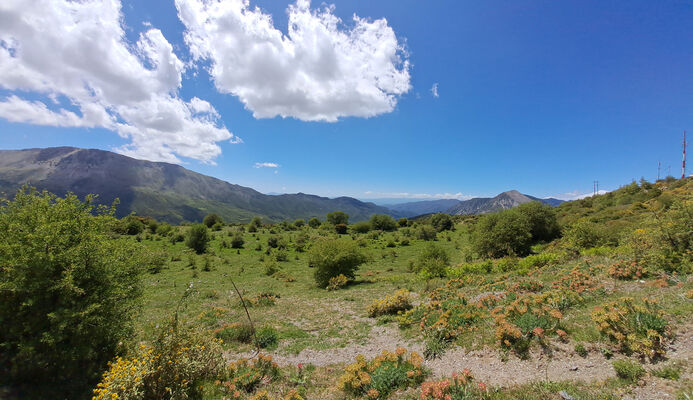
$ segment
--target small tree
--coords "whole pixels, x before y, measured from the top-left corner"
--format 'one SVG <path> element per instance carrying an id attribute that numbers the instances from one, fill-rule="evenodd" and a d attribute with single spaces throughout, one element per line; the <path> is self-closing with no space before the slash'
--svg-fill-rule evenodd
<path id="1" fill-rule="evenodd" d="M 233 236 L 231 240 L 231 248 L 236 249 L 244 248 L 243 247 L 244 243 L 244 239 L 242 234 L 240 232 L 236 232 Z"/>
<path id="2" fill-rule="evenodd" d="M 322 223 L 321 222 L 318 218 L 314 217 L 308 221 L 308 225 L 312 228 L 316 228 L 320 227 Z"/>
<path id="3" fill-rule="evenodd" d="M 529 221 L 531 235 L 534 242 L 548 242 L 560 236 L 561 231 L 557 221 L 556 213 L 553 207 L 538 201 L 533 201 L 516 207 L 514 211 L 525 215 Z"/>
<path id="4" fill-rule="evenodd" d="M 395 220 L 391 216 L 383 214 L 374 214 L 370 219 L 370 224 L 373 229 L 385 231 L 392 231 L 397 229 L 397 224 Z"/>
<path id="5" fill-rule="evenodd" d="M 441 232 L 447 230 L 453 229 L 453 223 L 452 219 L 449 214 L 441 213 L 437 213 L 431 217 L 430 222 L 433 227 L 437 232 Z"/>
<path id="6" fill-rule="evenodd" d="M 400 227 L 404 227 L 408 226 L 409 222 L 407 218 L 401 218 L 397 221 L 399 226 Z"/>
<path id="7" fill-rule="evenodd" d="M 445 270 L 449 265 L 449 256 L 443 248 L 433 243 L 429 243 L 420 254 L 415 265 L 415 271 L 421 273 L 427 277 L 445 277 Z"/>
<path id="8" fill-rule="evenodd" d="M 214 213 L 209 213 L 203 220 L 203 224 L 208 228 L 212 228 L 214 225 L 219 224 L 223 225 L 224 221 L 223 220 L 218 214 Z"/>
<path id="9" fill-rule="evenodd" d="M 294 221 L 294 225 L 296 228 L 300 228 L 304 226 L 305 224 L 305 220 L 303 219 L 297 219 Z"/>
<path id="10" fill-rule="evenodd" d="M 338 234 L 343 235 L 341 234 L 346 234 L 348 229 L 347 225 L 343 224 L 337 224 L 333 227 L 335 227 L 335 232 Z"/>
<path id="11" fill-rule="evenodd" d="M 260 217 L 256 216 L 254 216 L 248 226 L 248 232 L 257 232 L 258 229 L 262 227 L 262 222 Z"/>
<path id="12" fill-rule="evenodd" d="M 206 225 L 202 224 L 197 224 L 190 227 L 187 236 L 186 241 L 186 245 L 190 248 L 194 250 L 198 254 L 205 253 L 209 242 L 211 238 Z"/>
<path id="13" fill-rule="evenodd" d="M 471 240 L 474 250 L 481 256 L 497 258 L 507 256 L 526 256 L 531 251 L 532 240 L 529 219 L 523 214 L 512 209 L 481 216 L 473 230 Z"/>
<path id="14" fill-rule="evenodd" d="M 352 225 L 352 229 L 354 232 L 361 233 L 368 233 L 371 229 L 371 225 L 369 222 L 363 221 L 359 222 Z"/>
<path id="15" fill-rule="evenodd" d="M 367 258 L 353 241 L 348 241 L 328 239 L 324 239 L 316 242 L 309 250 L 308 255 L 309 265 L 316 268 L 314 276 L 318 286 L 324 288 L 328 286 L 330 278 L 336 277 L 341 274 L 352 280 L 358 267 L 367 260 Z"/>
<path id="16" fill-rule="evenodd" d="M 46 192 L 41 193 L 23 188 L 12 201 L 0 200 L 0 386 L 8 386 L 31 398 L 85 398 L 119 348 L 118 344 L 133 333 L 132 319 L 138 306 L 141 292 L 140 280 L 139 249 L 132 242 L 112 239 L 110 233 L 117 221 L 113 216 L 114 208 L 93 208 L 91 195 L 82 202 L 73 194 L 60 198 Z"/>
<path id="17" fill-rule="evenodd" d="M 348 223 L 349 215 L 341 211 L 335 211 L 327 214 L 326 217 L 327 221 L 332 224 L 335 225 L 339 224 L 343 224 L 347 225 Z"/>

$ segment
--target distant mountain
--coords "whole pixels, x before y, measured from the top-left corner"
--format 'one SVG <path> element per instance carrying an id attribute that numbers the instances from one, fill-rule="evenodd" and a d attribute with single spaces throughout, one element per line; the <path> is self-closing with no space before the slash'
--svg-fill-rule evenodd
<path id="1" fill-rule="evenodd" d="M 88 194 L 98 194 L 98 202 L 110 205 L 116 197 L 121 202 L 117 209 L 118 217 L 134 212 L 139 215 L 151 216 L 159 220 L 175 223 L 183 221 L 200 221 L 207 213 L 216 212 L 228 221 L 246 222 L 256 215 L 271 221 L 293 220 L 299 218 L 324 217 L 328 212 L 340 210 L 350 215 L 350 222 L 364 220 L 377 213 L 393 214 L 386 208 L 347 197 L 341 197 L 333 199 L 300 193 L 295 194 L 266 195 L 249 188 L 233 184 L 188 170 L 178 165 L 139 160 L 103 150 L 60 147 L 55 148 L 0 151 L 0 193 L 10 196 L 25 183 L 61 195 L 71 191 L 81 198 Z"/>
<path id="2" fill-rule="evenodd" d="M 445 212 L 461 203 L 456 199 L 441 199 L 439 200 L 429 200 L 403 203 L 385 206 L 391 210 L 405 217 L 410 217 L 427 214 Z"/>
<path id="3" fill-rule="evenodd" d="M 476 198 L 460 202 L 446 211 L 448 213 L 452 215 L 458 215 L 481 214 L 493 212 L 512 208 L 522 204 L 534 201 L 538 201 L 555 207 L 563 201 L 556 199 L 541 199 L 531 196 L 525 195 L 515 190 L 511 190 L 500 194 L 492 198 Z"/>
<path id="4" fill-rule="evenodd" d="M 437 213 L 447 213 L 453 215 L 470 215 L 487 213 L 511 208 L 532 201 L 538 201 L 556 207 L 564 201 L 552 198 L 542 199 L 523 194 L 515 190 L 502 193 L 495 197 L 491 198 L 474 198 L 467 200 L 448 199 L 411 202 L 386 206 L 395 213 L 407 217 L 411 217 L 428 214 Z"/>

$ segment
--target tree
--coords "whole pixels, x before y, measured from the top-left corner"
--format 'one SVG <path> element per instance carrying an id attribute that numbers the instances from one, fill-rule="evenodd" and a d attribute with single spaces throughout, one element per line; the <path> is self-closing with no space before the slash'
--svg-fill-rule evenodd
<path id="1" fill-rule="evenodd" d="M 348 221 L 349 217 L 348 214 L 345 213 L 341 211 L 335 211 L 327 214 L 326 217 L 327 221 L 333 225 L 342 224 L 348 225 Z"/>
<path id="2" fill-rule="evenodd" d="M 304 226 L 305 224 L 305 220 L 303 219 L 297 219 L 294 221 L 294 225 L 296 228 L 300 228 Z"/>
<path id="3" fill-rule="evenodd" d="M 186 240 L 186 245 L 190 248 L 194 250 L 198 254 L 205 253 L 209 242 L 211 239 L 206 225 L 202 224 L 196 224 L 189 228 Z"/>
<path id="4" fill-rule="evenodd" d="M 308 253 L 309 266 L 316 268 L 314 275 L 317 285 L 322 288 L 327 287 L 330 279 L 339 275 L 343 275 L 350 279 L 353 279 L 358 266 L 365 262 L 367 258 L 353 241 L 348 241 L 329 239 L 323 239 L 314 243 Z"/>
<path id="5" fill-rule="evenodd" d="M 34 398 L 86 398 L 110 360 L 117 354 L 118 344 L 133 333 L 132 319 L 138 306 L 141 293 L 139 258 L 139 248 L 133 242 L 111 239 L 110 232 L 118 222 L 113 216 L 115 208 L 93 207 L 93 196 L 87 196 L 83 203 L 73 194 L 61 198 L 49 193 L 22 188 L 12 201 L 0 200 L 0 328 L 0 386 L 7 385 L 21 397 Z"/>
<path id="6" fill-rule="evenodd" d="M 482 215 L 479 219 L 472 232 L 471 242 L 474 249 L 477 253 L 483 256 L 497 258 L 510 255 L 520 256 L 524 256 L 530 253 L 532 242 L 532 238 L 530 227 L 529 218 L 523 214 L 512 209 L 494 213 Z"/>
<path id="7" fill-rule="evenodd" d="M 236 232 L 233 236 L 231 240 L 231 248 L 236 249 L 244 248 L 243 247 L 244 243 L 244 239 L 242 234 L 240 232 Z"/>
<path id="8" fill-rule="evenodd" d="M 352 225 L 352 229 L 354 232 L 361 233 L 368 233 L 371 229 L 371 225 L 370 223 L 366 221 L 361 221 L 363 222 L 359 222 Z"/>
<path id="9" fill-rule="evenodd" d="M 248 232 L 257 232 L 258 229 L 262 227 L 262 222 L 260 217 L 256 216 L 252 218 L 252 219 L 248 225 Z"/>
<path id="10" fill-rule="evenodd" d="M 312 228 L 318 228 L 322 224 L 320 220 L 318 218 L 314 217 L 308 221 L 308 225 Z"/>
<path id="11" fill-rule="evenodd" d="M 223 220 L 218 214 L 214 213 L 209 213 L 203 220 L 203 224 L 208 228 L 212 228 L 214 225 L 219 224 L 223 225 L 224 221 Z"/>
<path id="12" fill-rule="evenodd" d="M 557 221 L 557 217 L 554 208 L 546 204 L 536 201 L 523 204 L 515 208 L 514 211 L 526 216 L 528 220 L 533 242 L 548 242 L 560 236 L 561 231 Z"/>
<path id="13" fill-rule="evenodd" d="M 397 229 L 397 224 L 395 220 L 391 216 L 383 214 L 374 214 L 370 219 L 370 224 L 373 229 L 385 231 L 392 231 Z"/>
<path id="14" fill-rule="evenodd" d="M 404 227 L 408 226 L 409 222 L 407 218 L 400 218 L 397 222 L 400 227 Z"/>
<path id="15" fill-rule="evenodd" d="M 445 277 L 445 269 L 450 265 L 448 253 L 441 247 L 433 243 L 429 243 L 423 250 L 419 256 L 414 266 L 415 271 L 421 273 L 427 277 Z"/>
<path id="16" fill-rule="evenodd" d="M 431 217 L 430 222 L 431 224 L 437 232 L 441 232 L 447 230 L 453 229 L 453 223 L 452 219 L 449 214 L 441 213 L 437 213 Z"/>
<path id="17" fill-rule="evenodd" d="M 346 234 L 348 229 L 347 225 L 343 224 L 337 224 L 334 226 L 336 234 Z"/>

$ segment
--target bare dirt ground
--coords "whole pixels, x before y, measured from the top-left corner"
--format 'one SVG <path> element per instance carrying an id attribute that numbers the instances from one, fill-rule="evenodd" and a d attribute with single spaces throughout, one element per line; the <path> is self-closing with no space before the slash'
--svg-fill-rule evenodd
<path id="1" fill-rule="evenodd" d="M 469 369 L 477 379 L 493 386 L 505 387 L 539 381 L 578 381 L 596 383 L 615 376 L 611 361 L 607 360 L 597 349 L 588 347 L 589 352 L 586 357 L 581 357 L 574 353 L 574 343 L 563 343 L 556 341 L 550 344 L 550 349 L 533 349 L 528 359 L 523 360 L 513 355 L 505 357 L 496 349 L 487 348 L 467 352 L 460 348 L 451 348 L 440 358 L 426 361 L 426 365 L 432 370 L 434 377 L 449 376 L 451 373 Z M 368 357 L 373 357 L 385 350 L 394 351 L 399 345 L 411 351 L 423 353 L 423 344 L 403 338 L 398 329 L 392 326 L 377 326 L 372 321 L 373 325 L 366 340 L 340 348 L 325 350 L 306 349 L 295 355 L 282 354 L 280 350 L 272 354 L 275 361 L 282 365 L 312 364 L 318 366 L 345 364 L 352 363 L 357 355 L 362 354 Z M 649 377 L 629 393 L 624 393 L 624 399 L 674 399 L 674 389 L 669 381 L 653 377 Z M 693 324 L 687 324 L 678 329 L 678 334 L 667 355 L 669 360 L 674 361 L 678 360 L 690 363 L 693 358 Z M 693 379 L 690 364 L 681 379 Z M 645 365 L 646 369 L 654 369 L 659 365 Z"/>

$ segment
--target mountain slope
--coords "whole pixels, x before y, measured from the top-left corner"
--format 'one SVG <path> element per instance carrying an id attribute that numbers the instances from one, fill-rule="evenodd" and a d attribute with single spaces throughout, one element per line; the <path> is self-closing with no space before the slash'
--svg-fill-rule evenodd
<path id="1" fill-rule="evenodd" d="M 328 212 L 340 210 L 350 215 L 350 221 L 364 220 L 377 213 L 391 213 L 387 208 L 346 197 L 332 199 L 299 193 L 274 196 L 262 194 L 250 188 L 236 185 L 191 171 L 174 164 L 139 160 L 102 150 L 60 147 L 56 148 L 0 151 L 0 191 L 10 196 L 25 183 L 61 195 L 71 192 L 81 197 L 91 193 L 98 194 L 99 203 L 110 204 L 118 197 L 121 203 L 117 208 L 118 217 L 133 212 L 173 223 L 201 220 L 207 213 L 216 212 L 229 221 L 245 222 L 257 215 L 272 221 L 289 220 L 300 218 L 323 217 Z"/>
<path id="2" fill-rule="evenodd" d="M 482 214 L 512 208 L 522 204 L 534 201 L 539 201 L 552 206 L 556 206 L 563 201 L 555 199 L 541 199 L 523 194 L 514 189 L 500 194 L 492 198 L 476 198 L 461 202 L 457 205 L 450 208 L 446 212 L 452 215 Z"/>

